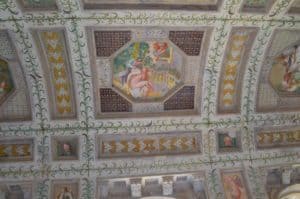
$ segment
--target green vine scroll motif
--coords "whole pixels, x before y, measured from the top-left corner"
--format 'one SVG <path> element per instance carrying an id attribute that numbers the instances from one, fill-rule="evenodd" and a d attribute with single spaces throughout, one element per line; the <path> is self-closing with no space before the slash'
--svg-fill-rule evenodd
<path id="1" fill-rule="evenodd" d="M 242 124 L 242 120 L 241 116 L 235 116 L 237 117 L 232 116 L 231 117 L 225 118 L 221 118 L 217 120 L 213 120 L 210 122 L 211 128 L 219 128 L 217 129 L 224 128 L 229 128 L 239 126 Z"/>
<path id="2" fill-rule="evenodd" d="M 29 34 L 25 30 L 25 25 L 14 19 L 18 16 L 18 12 L 15 5 L 12 2 L 8 5 L 11 6 L 9 9 L 13 23 L 12 25 L 14 29 L 13 30 L 17 37 L 17 41 L 21 47 L 21 50 L 24 55 L 24 65 L 27 70 L 32 82 L 32 94 L 35 99 L 33 105 L 35 113 L 35 117 L 39 122 L 40 127 L 43 128 L 45 123 L 48 119 L 45 113 L 47 113 L 47 108 L 45 95 L 46 95 L 45 87 L 42 80 L 42 76 L 40 72 L 41 71 L 40 67 L 37 62 L 37 57 L 34 55 L 32 43 L 29 38 L 30 38 Z"/>
<path id="3" fill-rule="evenodd" d="M 275 15 L 279 15 L 286 11 L 287 7 L 288 7 L 292 0 L 280 0 L 276 2 L 275 3 L 275 4 L 270 12 L 269 16 L 272 17 L 277 16 Z"/>
<path id="4" fill-rule="evenodd" d="M 43 164 L 47 163 L 47 161 L 49 158 L 49 145 L 50 140 L 49 136 L 41 136 L 38 141 L 38 147 L 37 145 L 39 155 L 37 156 L 39 157 L 37 161 L 38 162 Z"/>
<path id="5" fill-rule="evenodd" d="M 9 136 L 32 136 L 32 134 L 37 134 L 41 131 L 39 127 L 34 127 L 30 124 L 31 125 L 22 125 L 12 126 L 8 126 L 8 128 L 2 128 L 0 125 L 0 137 Z"/>
<path id="6" fill-rule="evenodd" d="M 15 17 L 14 18 L 10 17 L 0 19 L 0 23 L 9 23 L 15 21 L 22 22 L 38 26 L 43 25 L 63 25 L 67 22 L 71 22 L 75 20 L 76 22 L 85 21 L 92 22 L 93 24 L 102 25 L 124 24 L 131 25 L 170 25 L 199 26 L 216 25 L 221 22 L 238 25 L 251 25 L 259 26 L 268 22 L 278 25 L 283 23 L 284 24 L 299 23 L 299 18 L 292 16 L 278 16 L 288 6 L 286 1 L 282 0 L 276 5 L 269 18 L 265 15 L 249 16 L 245 14 L 234 13 L 240 3 L 239 0 L 226 1 L 225 9 L 229 8 L 229 13 L 225 13 L 222 15 L 211 13 L 194 13 L 190 14 L 184 13 L 175 13 L 163 11 L 161 12 L 141 12 L 137 11 L 133 12 L 130 11 L 126 12 L 118 12 L 120 11 L 108 12 L 104 11 L 100 12 L 92 12 L 82 15 L 79 13 L 78 2 L 67 0 L 69 1 L 62 1 L 63 12 L 39 13 L 34 14 L 30 13 L 27 13 L 23 15 L 18 15 L 18 11 L 14 9 L 15 5 L 10 1 L 7 3 L 0 4 L 0 9 L 14 13 Z"/>
<path id="7" fill-rule="evenodd" d="M 217 182 L 220 182 L 218 178 L 217 170 L 215 169 L 214 169 L 210 171 L 208 175 L 208 180 L 207 178 L 208 182 L 209 192 L 214 194 L 214 197 L 217 199 L 219 199 L 224 198 L 222 193 L 220 191 L 220 184 Z"/>
<path id="8" fill-rule="evenodd" d="M 214 143 L 215 131 L 213 129 L 209 129 L 207 133 L 203 133 L 202 136 L 203 146 L 204 144 L 203 149 L 203 153 L 208 155 L 209 156 L 214 153 L 214 147 L 215 149 Z"/>
<path id="9" fill-rule="evenodd" d="M 204 101 L 204 111 L 206 114 L 204 118 L 204 121 L 206 121 L 208 126 L 209 126 L 211 122 L 211 118 L 214 113 L 213 107 L 217 107 L 215 105 L 214 98 L 216 95 L 216 90 L 217 78 L 216 80 L 217 74 L 217 67 L 218 69 L 221 62 L 220 58 L 222 54 L 222 46 L 224 46 L 226 41 L 225 39 L 228 34 L 227 30 L 226 29 L 226 23 L 222 22 L 218 28 L 217 26 L 216 33 L 216 34 L 213 40 L 215 44 L 212 49 L 211 48 L 208 57 L 208 65 L 205 69 L 208 76 L 208 78 L 207 85 L 205 89 L 207 93 L 207 96 L 205 96 Z"/>
<path id="10" fill-rule="evenodd" d="M 71 34 L 72 39 L 71 37 L 72 43 L 73 41 L 75 45 L 73 51 L 74 55 L 77 56 L 75 64 L 77 70 L 75 72 L 79 79 L 79 85 L 80 89 L 79 93 L 81 101 L 80 102 L 80 114 L 82 118 L 81 124 L 87 129 L 88 129 L 90 122 L 93 118 L 92 114 L 93 110 L 91 103 L 92 100 L 90 95 L 91 91 L 91 76 L 87 70 L 88 67 L 87 54 L 85 51 L 86 43 L 84 39 L 84 34 L 83 32 L 79 30 L 78 24 L 76 20 L 72 20 L 71 23 L 69 30 Z"/>
<path id="11" fill-rule="evenodd" d="M 98 133 L 107 133 L 111 132 L 118 133 L 141 133 L 141 134 L 150 132 L 177 131 L 192 131 L 199 130 L 200 125 L 206 125 L 204 124 L 206 123 L 195 120 L 192 118 L 189 118 L 185 119 L 172 119 L 168 120 L 154 119 L 142 121 L 116 121 L 112 122 L 112 121 L 101 122 L 100 125 L 98 123 L 93 129 L 97 130 Z"/>
<path id="12" fill-rule="evenodd" d="M 274 161 L 278 161 L 278 163 L 291 163 L 294 161 L 298 160 L 299 156 L 300 155 L 296 152 L 281 152 L 283 153 L 278 152 L 274 152 L 272 153 L 268 153 L 260 154 L 255 157 L 252 158 L 251 161 L 258 161 L 264 164 L 265 165 L 267 165 Z"/>
<path id="13" fill-rule="evenodd" d="M 86 174 L 86 169 L 83 168 L 82 165 L 72 163 L 72 164 L 67 165 L 61 164 L 59 164 L 53 167 L 49 167 L 47 171 L 47 175 L 53 178 L 60 176 L 63 177 L 67 177 L 80 175 L 84 175 L 85 172 Z"/>
<path id="14" fill-rule="evenodd" d="M 228 14 L 232 15 L 237 12 L 238 12 L 238 10 L 241 5 L 240 5 L 242 1 L 240 0 L 228 0 L 224 2 L 224 10 L 228 12 Z"/>
<path id="15" fill-rule="evenodd" d="M 1 10 L 3 11 L 7 11 L 12 14 L 14 15 L 18 15 L 18 11 L 15 9 L 15 5 L 13 1 L 11 0 L 1 0 L 0 3 L 0 12 Z M 0 18 L 0 22 L 2 21 Z"/>
<path id="16" fill-rule="evenodd" d="M 81 191 L 82 189 L 81 198 L 84 199 L 91 199 L 95 198 L 94 194 L 92 193 L 95 193 L 94 188 L 94 184 L 93 186 L 94 181 L 91 180 L 86 178 L 83 178 L 82 181 L 82 187 Z"/>
<path id="17" fill-rule="evenodd" d="M 244 149 L 245 147 L 246 149 L 249 153 L 252 153 L 254 150 L 254 130 L 250 128 L 248 127 L 250 126 L 244 126 L 241 130 L 242 133 L 243 131 L 243 135 L 244 135 L 242 140 L 244 145 Z"/>
<path id="18" fill-rule="evenodd" d="M 71 14 L 79 10 L 79 4 L 78 6 L 79 2 L 76 0 L 61 0 L 57 1 L 61 4 L 62 11 L 66 14 Z"/>
<path id="19" fill-rule="evenodd" d="M 128 160 L 129 161 L 113 162 L 102 162 L 100 166 L 90 169 L 96 171 L 98 175 L 104 176 L 108 175 L 121 177 L 119 176 L 138 175 L 147 175 L 151 173 L 158 172 L 167 172 L 182 171 L 180 172 L 195 170 L 199 169 L 201 167 L 209 164 L 209 160 L 198 158 L 194 158 L 196 159 L 183 160 L 179 162 L 173 162 L 165 160 L 157 160 L 145 163 L 146 162 L 136 162 Z"/>
<path id="20" fill-rule="evenodd" d="M 41 181 L 43 182 L 38 182 L 37 184 L 36 193 L 36 197 L 39 199 L 47 199 L 50 197 L 48 196 L 49 190 L 49 180 L 47 179 L 45 180 Z"/>
<path id="21" fill-rule="evenodd" d="M 265 114 L 261 115 L 261 114 L 252 115 L 250 119 L 251 120 L 253 125 L 258 126 L 277 126 L 281 125 L 290 126 L 295 126 L 300 124 L 300 114 L 287 114 L 283 113 L 277 114 L 271 113 L 273 114 Z"/>
<path id="22" fill-rule="evenodd" d="M 36 13 L 35 15 L 31 13 L 24 14 L 23 17 L 20 17 L 16 18 L 16 21 L 23 21 L 26 23 L 38 26 L 48 25 L 51 26 L 65 25 L 68 20 L 70 20 L 71 17 L 67 17 L 57 12 L 53 12 L 50 14 L 40 13 L 37 15 Z"/>
<path id="23" fill-rule="evenodd" d="M 255 99 L 252 97 L 256 96 L 254 87 L 257 80 L 258 74 L 258 67 L 261 63 L 263 58 L 264 51 L 263 50 L 269 40 L 272 30 L 271 24 L 268 24 L 263 26 L 257 37 L 257 42 L 252 50 L 253 51 L 249 59 L 249 66 L 247 69 L 247 73 L 248 73 L 245 77 L 246 87 L 246 91 L 245 89 L 246 94 L 244 97 L 244 103 L 242 106 L 242 110 L 245 118 L 244 119 L 245 122 L 248 123 L 250 119 L 250 114 L 254 113 Z"/>
<path id="24" fill-rule="evenodd" d="M 94 159 L 93 153 L 94 149 L 94 142 L 92 140 L 91 135 L 86 134 L 82 134 L 84 135 L 84 153 L 83 151 L 82 156 L 86 162 L 83 166 L 85 167 L 83 168 L 87 168 L 88 174 L 89 175 L 90 173 L 89 172 L 91 161 L 95 160 Z"/>
<path id="25" fill-rule="evenodd" d="M 0 168 L 0 176 L 3 177 L 13 178 L 15 179 L 29 177 L 36 177 L 40 175 L 41 174 L 39 170 L 39 169 L 32 165 L 27 166 L 23 165 L 16 167 L 15 166 L 5 167 Z"/>
<path id="26" fill-rule="evenodd" d="M 262 172 L 260 170 L 262 169 L 258 168 L 255 168 L 251 166 L 250 166 L 247 171 L 247 173 L 249 177 L 250 183 L 253 190 L 251 191 L 255 194 L 255 198 L 259 199 L 263 199 L 266 198 L 265 192 L 263 191 L 264 187 L 264 180 L 263 178 L 267 176 L 264 176 L 264 175 L 266 171 Z"/>
<path id="27" fill-rule="evenodd" d="M 86 128 L 82 127 L 78 121 L 74 121 L 73 123 L 70 122 L 66 124 L 56 124 L 48 126 L 45 130 L 47 133 L 47 135 L 70 135 L 81 134 L 81 132 L 86 130 Z"/>

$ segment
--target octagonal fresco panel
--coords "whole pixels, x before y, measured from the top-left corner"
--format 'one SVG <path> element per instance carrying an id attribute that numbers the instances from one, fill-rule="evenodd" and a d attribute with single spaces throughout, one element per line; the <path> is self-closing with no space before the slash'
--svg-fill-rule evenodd
<path id="1" fill-rule="evenodd" d="M 300 46 L 296 44 L 296 46 L 291 47 L 284 50 L 281 54 L 276 57 L 275 57 L 269 77 L 272 87 L 277 91 L 280 96 L 280 94 L 287 95 L 299 95 L 300 93 Z"/>
<path id="2" fill-rule="evenodd" d="M 14 88 L 14 84 L 13 81 L 12 76 L 9 70 L 8 63 L 5 61 L 1 59 L 0 60 L 0 102 L 1 102 L 12 92 Z"/>
<path id="3" fill-rule="evenodd" d="M 113 86 L 130 98 L 137 100 L 157 100 L 162 98 L 175 89 L 179 85 L 182 83 L 182 79 L 183 57 L 176 50 L 176 49 L 167 42 L 163 41 L 142 41 L 132 43 L 116 55 L 113 60 Z"/>

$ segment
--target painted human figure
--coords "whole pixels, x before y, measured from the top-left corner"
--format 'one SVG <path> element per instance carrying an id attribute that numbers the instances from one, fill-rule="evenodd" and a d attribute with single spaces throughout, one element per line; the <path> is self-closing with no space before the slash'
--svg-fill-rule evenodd
<path id="1" fill-rule="evenodd" d="M 0 199 L 6 199 L 6 192 L 1 190 L 0 188 Z"/>
<path id="2" fill-rule="evenodd" d="M 237 175 L 232 175 L 228 176 L 224 176 L 224 181 L 226 189 L 226 195 L 228 199 L 247 199 L 246 192 L 246 191 L 243 185 L 239 176 Z"/>
<path id="3" fill-rule="evenodd" d="M 71 199 L 75 198 L 73 196 L 72 190 L 71 192 L 68 187 L 63 187 L 60 193 L 58 194 L 57 199 Z"/>
<path id="4" fill-rule="evenodd" d="M 4 81 L 3 80 L 0 84 L 0 94 L 5 92 L 6 82 Z"/>
<path id="5" fill-rule="evenodd" d="M 153 89 L 153 86 L 149 79 L 149 76 L 150 72 L 148 68 L 142 67 L 142 63 L 138 61 L 132 65 L 132 68 L 127 78 L 127 84 L 131 94 L 134 98 L 144 97 L 148 96 L 149 92 Z"/>
<path id="6" fill-rule="evenodd" d="M 232 147 L 233 145 L 233 141 L 232 137 L 228 136 L 230 135 L 225 135 L 223 139 L 224 145 L 227 147 Z"/>
<path id="7" fill-rule="evenodd" d="M 293 50 L 286 55 L 283 55 L 283 64 L 284 62 L 285 71 L 282 82 L 282 86 L 284 90 L 289 91 L 293 91 L 297 90 L 300 86 L 300 46 L 296 46 L 292 49 Z"/>
<path id="8" fill-rule="evenodd" d="M 129 74 L 130 74 L 131 70 L 131 68 L 129 67 L 127 67 L 126 70 L 119 73 L 119 77 L 122 85 L 123 87 L 125 85 Z"/>
<path id="9" fill-rule="evenodd" d="M 160 59 L 160 57 L 164 56 L 167 53 L 168 45 L 166 42 L 157 42 L 153 43 L 153 45 L 154 52 L 153 53 L 154 57 L 153 61 L 156 62 Z"/>
<path id="10" fill-rule="evenodd" d="M 290 57 L 288 64 L 289 71 L 294 72 L 300 72 L 300 46 L 295 46 Z"/>
<path id="11" fill-rule="evenodd" d="M 72 155 L 72 148 L 70 144 L 68 143 L 63 143 L 62 148 L 62 156 L 68 156 Z"/>

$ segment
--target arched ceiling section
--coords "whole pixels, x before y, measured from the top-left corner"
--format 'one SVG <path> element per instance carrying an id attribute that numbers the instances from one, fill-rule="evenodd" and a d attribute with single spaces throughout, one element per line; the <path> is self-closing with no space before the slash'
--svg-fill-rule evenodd
<path id="1" fill-rule="evenodd" d="M 167 0 L 160 2 L 154 0 L 143 2 L 132 0 L 125 1 L 81 0 L 9 0 L 0 3 L 0 184 L 0 194 L 14 194 L 22 192 L 29 198 L 55 198 L 70 194 L 78 198 L 92 198 L 165 196 L 179 198 L 231 198 L 237 191 L 244 198 L 271 198 L 279 193 L 285 186 L 300 182 L 299 172 L 300 120 L 299 107 L 300 69 L 300 25 L 299 0 L 243 0 L 187 1 Z"/>

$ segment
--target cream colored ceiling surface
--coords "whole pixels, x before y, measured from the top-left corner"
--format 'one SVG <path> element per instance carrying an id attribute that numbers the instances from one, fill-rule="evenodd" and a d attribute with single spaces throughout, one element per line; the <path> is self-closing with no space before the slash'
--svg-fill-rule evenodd
<path id="1" fill-rule="evenodd" d="M 286 186 L 300 182 L 299 162 L 300 158 L 300 25 L 299 0 L 254 0 L 194 1 L 150 1 L 127 1 L 108 5 L 107 1 L 83 0 L 34 1 L 30 0 L 7 0 L 0 3 L 0 198 L 139 198 L 155 196 L 170 198 L 275 198 Z"/>

